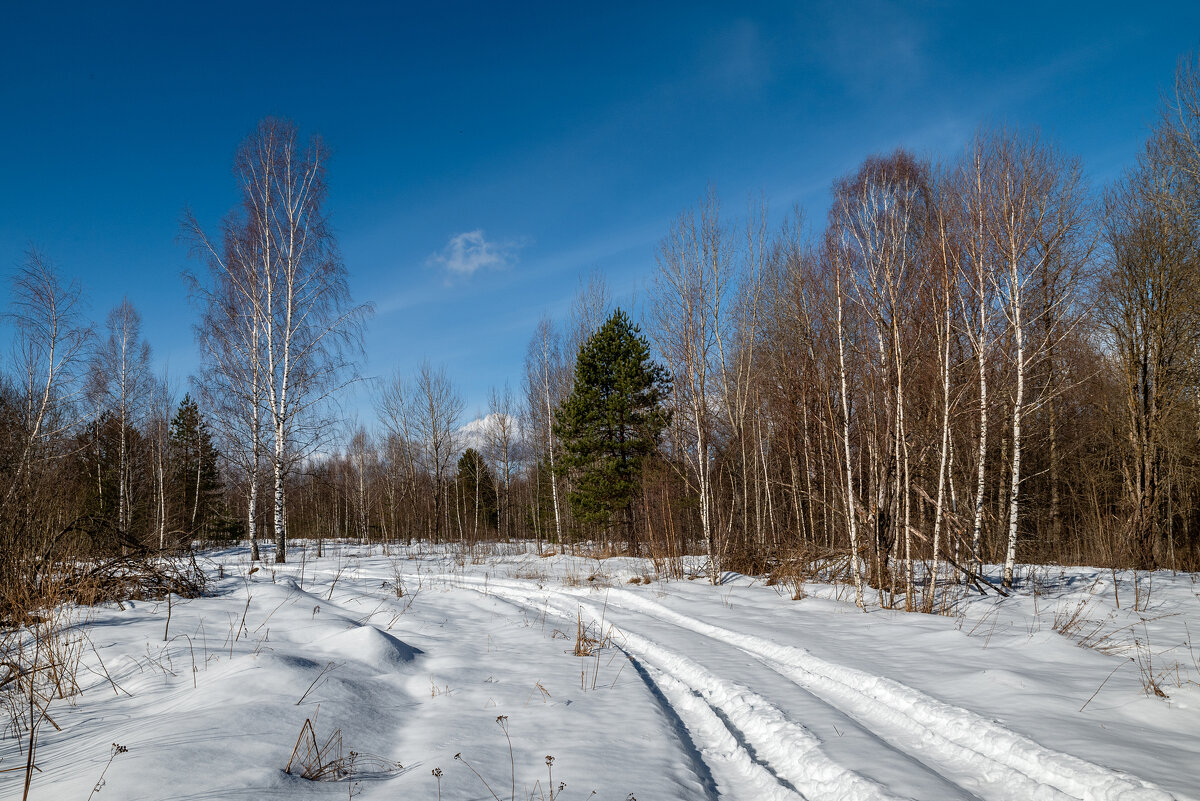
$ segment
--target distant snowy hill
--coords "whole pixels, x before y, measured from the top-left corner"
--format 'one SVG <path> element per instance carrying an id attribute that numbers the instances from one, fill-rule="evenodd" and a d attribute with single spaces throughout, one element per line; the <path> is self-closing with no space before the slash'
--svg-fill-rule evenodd
<path id="1" fill-rule="evenodd" d="M 488 455 L 489 437 L 503 418 L 500 414 L 492 413 L 478 418 L 465 424 L 455 432 L 455 444 L 459 454 L 471 447 L 484 455 Z M 510 417 L 510 433 L 513 449 L 522 438 L 519 422 L 516 418 Z"/>

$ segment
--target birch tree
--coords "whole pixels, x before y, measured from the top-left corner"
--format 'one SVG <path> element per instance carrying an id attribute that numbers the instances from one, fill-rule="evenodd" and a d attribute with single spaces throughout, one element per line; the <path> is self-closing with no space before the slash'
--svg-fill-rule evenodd
<path id="1" fill-rule="evenodd" d="M 361 348 L 362 326 L 372 307 L 352 304 L 345 270 L 324 208 L 328 149 L 316 136 L 302 146 L 295 123 L 267 117 L 238 148 L 233 168 L 241 194 L 241 208 L 231 219 L 228 238 L 238 257 L 221 258 L 210 244 L 206 249 L 219 263 L 214 280 L 233 282 L 242 314 L 251 315 L 244 325 L 256 347 L 246 352 L 245 370 L 260 398 L 270 430 L 270 456 L 273 478 L 273 520 L 276 562 L 286 561 L 286 478 L 292 465 L 317 444 L 329 421 L 324 413 L 333 394 L 354 378 L 353 354 Z M 224 295 L 209 284 L 210 295 Z"/>
<path id="2" fill-rule="evenodd" d="M 529 418 L 539 432 L 538 439 L 545 442 L 555 526 L 556 542 L 561 544 L 563 535 L 556 467 L 556 442 L 553 430 L 554 410 L 561 401 L 563 393 L 564 359 L 558 334 L 550 318 L 542 317 L 528 346 L 525 364 L 525 385 Z"/>
<path id="3" fill-rule="evenodd" d="M 710 192 L 697 211 L 689 210 L 678 217 L 666 238 L 659 244 L 654 302 L 656 312 L 655 341 L 673 377 L 671 388 L 676 424 L 691 431 L 692 443 L 683 453 L 695 476 L 695 488 L 699 497 L 701 529 L 707 551 L 709 580 L 718 583 L 720 546 L 717 539 L 718 527 L 714 518 L 711 471 L 715 417 L 711 396 L 715 389 L 714 375 L 719 369 L 719 343 L 731 289 L 733 269 L 719 217 L 719 207 L 714 193 Z"/>
<path id="4" fill-rule="evenodd" d="M 493 387 L 489 393 L 489 419 L 485 433 L 487 456 L 499 468 L 498 519 L 498 533 L 501 538 L 511 538 L 510 515 L 511 479 L 520 437 L 515 413 L 516 408 L 511 389 L 507 383 L 500 391 Z"/>
<path id="5" fill-rule="evenodd" d="M 994 156 L 982 133 L 976 137 L 957 169 L 954 197 L 963 221 L 959 248 L 963 259 L 959 297 L 961 327 L 974 355 L 978 385 L 976 468 L 970 549 L 973 570 L 978 573 L 982 568 L 982 534 L 987 485 L 987 455 L 989 428 L 989 388 L 988 379 L 995 324 L 994 250 L 990 245 L 991 208 L 992 198 L 990 185 Z"/>
<path id="6" fill-rule="evenodd" d="M 938 351 L 938 360 L 941 395 L 941 424 L 932 552 L 934 564 L 934 583 L 938 582 L 943 521 L 945 517 L 947 489 L 950 480 L 951 426 L 952 399 L 951 394 L 951 345 L 953 338 L 953 302 L 957 281 L 961 251 L 953 236 L 951 218 L 956 210 L 949 207 L 954 198 L 941 193 L 934 211 L 936 218 L 936 245 L 931 299 L 937 312 L 935 328 Z M 932 610 L 933 594 L 926 601 L 926 608 Z"/>
<path id="7" fill-rule="evenodd" d="M 1027 379 L 1031 365 L 1044 354 L 1047 342 L 1032 335 L 1045 310 L 1030 305 L 1028 296 L 1039 274 L 1047 268 L 1046 261 L 1057 257 L 1081 231 L 1084 205 L 1081 171 L 1077 162 L 1063 159 L 1033 136 L 999 133 L 990 142 L 995 154 L 994 173 L 989 185 L 996 203 L 990 218 L 990 236 L 1000 268 L 994 277 L 1012 339 L 1013 394 L 1012 399 L 1007 535 L 1003 573 L 1004 586 L 1012 586 L 1018 538 L 1025 416 L 1029 406 L 1041 398 L 1028 396 Z"/>
<path id="8" fill-rule="evenodd" d="M 150 347 L 141 337 L 141 317 L 127 298 L 111 311 L 106 320 L 108 335 L 97 350 L 92 362 L 89 380 L 89 390 L 92 400 L 98 407 L 111 411 L 119 427 L 118 494 L 118 528 L 123 535 L 129 533 L 131 481 L 129 449 L 129 430 L 140 424 L 148 410 L 154 387 L 150 369 Z"/>
<path id="9" fill-rule="evenodd" d="M 260 251 L 266 244 L 265 238 L 256 234 L 255 223 L 244 214 L 230 214 L 221 224 L 221 240 L 211 241 L 192 212 L 185 212 L 183 231 L 191 246 L 192 254 L 205 262 L 208 272 L 206 280 L 188 271 L 184 277 L 201 316 L 193 331 L 203 357 L 195 387 L 214 418 L 224 454 L 244 476 L 247 537 L 250 545 L 252 562 L 260 559 L 259 491 L 261 480 L 261 464 L 265 451 L 263 349 L 265 324 L 262 292 L 264 276 L 257 266 L 266 256 Z"/>
<path id="10" fill-rule="evenodd" d="M 850 563 L 855 591 L 855 601 L 860 610 L 864 608 L 861 572 L 859 566 L 859 551 L 857 531 L 855 486 L 850 439 L 850 402 L 847 376 L 845 332 L 845 306 L 843 286 L 843 269 L 839 249 L 835 246 L 831 251 L 834 273 L 839 386 L 838 390 L 842 420 L 842 437 L 845 474 L 845 507 L 850 546 Z"/>
<path id="11" fill-rule="evenodd" d="M 917 325 L 917 304 L 926 275 L 918 268 L 926 245 L 929 202 L 928 167 L 901 150 L 890 156 L 868 159 L 854 176 L 835 187 L 835 203 L 830 216 L 836 244 L 841 250 L 855 298 L 871 323 L 874 351 L 873 359 L 874 385 L 882 390 L 873 410 L 872 475 L 874 494 L 872 513 L 875 529 L 875 571 L 878 582 L 890 577 L 889 560 L 892 547 L 902 541 L 904 549 L 905 608 L 911 609 L 914 601 L 912 498 L 912 471 L 906 397 L 909 329 Z"/>

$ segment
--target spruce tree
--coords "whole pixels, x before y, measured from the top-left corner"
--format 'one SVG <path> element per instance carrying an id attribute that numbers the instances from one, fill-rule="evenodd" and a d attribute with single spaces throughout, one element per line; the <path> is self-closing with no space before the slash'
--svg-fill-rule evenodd
<path id="1" fill-rule="evenodd" d="M 623 311 L 619 309 L 581 346 L 577 359 L 573 390 L 557 411 L 554 430 L 563 443 L 565 454 L 557 470 L 573 479 L 567 500 L 577 521 L 623 528 L 628 541 L 633 544 L 633 500 L 639 488 L 644 461 L 657 450 L 659 438 L 670 417 L 662 402 L 669 388 L 669 377 L 665 368 L 651 360 L 647 340 Z"/>
<path id="2" fill-rule="evenodd" d="M 220 479 L 218 469 L 218 454 L 213 444 L 208 425 L 196 402 L 186 394 L 170 424 L 170 436 L 173 465 L 171 487 L 175 509 L 175 530 L 189 537 L 206 535 L 219 516 L 220 498 Z"/>

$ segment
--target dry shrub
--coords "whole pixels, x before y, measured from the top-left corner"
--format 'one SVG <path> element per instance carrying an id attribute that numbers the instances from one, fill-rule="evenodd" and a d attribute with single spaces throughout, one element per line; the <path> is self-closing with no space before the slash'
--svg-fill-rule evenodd
<path id="1" fill-rule="evenodd" d="M 827 565 L 827 557 L 806 544 L 787 552 L 768 575 L 767 582 L 768 586 L 782 585 L 790 589 L 792 600 L 799 600 L 807 596 L 804 586 L 806 582 L 817 580 Z"/>
<path id="2" fill-rule="evenodd" d="M 126 600 L 160 599 L 172 594 L 188 598 L 201 596 L 205 591 L 207 578 L 191 554 L 184 556 L 147 557 L 123 556 L 100 560 L 86 567 L 67 580 L 74 588 L 73 601 L 85 605 Z"/>
<path id="3" fill-rule="evenodd" d="M 207 577 L 192 555 L 140 554 L 93 558 L 75 558 L 68 554 L 53 560 L 44 560 L 31 566 L 29 581 L 11 577 L 0 581 L 0 626 L 8 627 L 37 622 L 48 610 L 65 603 L 92 606 L 100 603 L 163 598 L 170 594 L 186 597 L 198 597 L 206 591 Z"/>
<path id="4" fill-rule="evenodd" d="M 606 542 L 597 549 L 592 550 L 591 557 L 598 559 L 607 559 L 627 556 L 631 555 L 631 551 L 626 543 L 618 542 Z"/>
<path id="5" fill-rule="evenodd" d="M 136 549 L 129 555 L 105 557 L 84 554 L 68 545 L 58 550 L 46 550 L 39 558 L 28 552 L 7 554 L 6 564 L 14 570 L 0 575 L 0 705 L 7 720 L 3 735 L 16 737 L 24 745 L 26 794 L 37 767 L 35 757 L 40 731 L 45 724 L 60 729 L 50 708 L 55 700 L 71 703 L 80 690 L 76 677 L 88 640 L 77 623 L 87 606 L 103 602 L 168 597 L 173 593 L 191 598 L 204 593 L 206 577 L 192 556 L 163 556 Z"/>
<path id="6" fill-rule="evenodd" d="M 311 720 L 306 718 L 284 773 L 292 774 L 295 767 L 301 778 L 313 781 L 335 781 L 346 779 L 388 776 L 403 770 L 402 764 L 378 756 L 355 751 L 344 753 L 342 732 L 340 728 L 334 730 L 324 745 L 320 745 Z"/>
<path id="7" fill-rule="evenodd" d="M 721 570 L 731 571 L 745 575 L 762 575 L 768 573 L 773 565 L 773 561 L 768 554 L 761 550 L 750 546 L 738 548 L 731 548 L 729 552 L 720 559 Z"/>

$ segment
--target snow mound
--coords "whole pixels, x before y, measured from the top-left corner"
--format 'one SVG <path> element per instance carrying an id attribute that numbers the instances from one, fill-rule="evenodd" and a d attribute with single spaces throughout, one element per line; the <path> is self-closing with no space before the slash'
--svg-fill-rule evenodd
<path id="1" fill-rule="evenodd" d="M 324 637 L 314 645 L 324 651 L 343 658 L 352 658 L 369 666 L 374 666 L 384 672 L 410 664 L 422 651 L 381 630 L 369 625 L 362 625 Z"/>

